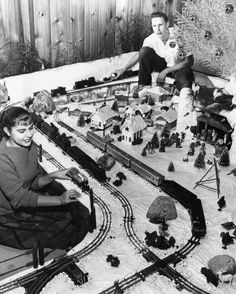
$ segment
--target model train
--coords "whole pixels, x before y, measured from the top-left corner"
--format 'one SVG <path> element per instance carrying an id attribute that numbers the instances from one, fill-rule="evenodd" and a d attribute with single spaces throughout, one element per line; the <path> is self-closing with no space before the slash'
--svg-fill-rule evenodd
<path id="1" fill-rule="evenodd" d="M 106 83 L 114 81 L 115 76 L 111 75 L 113 76 L 103 78 L 103 81 L 96 81 L 94 77 L 90 77 L 87 79 L 82 80 L 78 81 L 76 81 L 73 88 L 76 89 L 80 89 L 92 87 L 105 84 Z M 137 69 L 136 71 L 131 70 L 127 70 L 126 72 L 121 75 L 118 79 L 120 80 L 121 79 L 130 78 L 128 77 L 136 76 L 138 73 Z"/>
<path id="2" fill-rule="evenodd" d="M 174 181 L 166 180 L 165 176 L 130 155 L 116 146 L 111 143 L 106 141 L 95 133 L 91 131 L 87 131 L 87 141 L 99 148 L 113 157 L 122 164 L 141 176 L 156 186 L 169 195 L 174 198 L 184 206 L 189 212 L 191 217 L 192 231 L 193 235 L 199 238 L 204 237 L 206 233 L 206 226 L 205 219 L 202 206 L 201 201 L 195 194 L 190 191 Z"/>
<path id="3" fill-rule="evenodd" d="M 164 180 L 165 176 L 143 163 L 130 155 L 113 144 L 104 140 L 103 138 L 99 136 L 95 133 L 91 131 L 87 131 L 87 141 L 99 148 L 103 151 L 107 153 L 126 167 L 130 168 L 130 169 L 152 183 L 157 186 L 159 184 L 160 180 Z"/>
<path id="4" fill-rule="evenodd" d="M 49 124 L 43 120 L 41 116 L 31 113 L 32 118 L 36 127 L 40 130 L 50 139 L 58 146 L 70 156 L 79 164 L 80 164 L 83 169 L 87 170 L 90 175 L 99 181 L 103 183 L 106 181 L 107 177 L 104 169 L 94 160 L 83 151 L 76 146 L 71 146 L 71 142 L 65 133 L 60 134 L 58 128 L 52 123 Z M 85 183 L 79 185 L 82 185 L 85 189 Z"/>
<path id="5" fill-rule="evenodd" d="M 125 166 L 129 168 L 136 173 L 164 191 L 166 193 L 181 203 L 189 212 L 191 217 L 192 229 L 193 235 L 199 238 L 205 236 L 206 232 L 206 225 L 201 200 L 197 198 L 197 196 L 185 188 L 174 181 L 170 181 L 165 179 L 164 175 L 151 168 L 111 143 L 106 141 L 95 133 L 88 130 L 87 135 L 87 141 L 113 157 Z M 39 115 L 32 114 L 32 117 L 37 127 L 59 146 L 95 178 L 100 182 L 104 183 L 107 179 L 105 170 L 98 165 L 94 160 L 76 146 L 72 146 L 68 138 L 64 133 L 60 135 L 57 127 L 53 124 L 47 124 Z"/>
<path id="6" fill-rule="evenodd" d="M 82 188 L 82 191 L 88 191 L 89 189 L 88 182 L 88 178 L 78 170 L 79 169 L 72 167 L 74 168 L 72 168 L 68 171 L 66 175 L 70 177 L 76 184 Z"/>

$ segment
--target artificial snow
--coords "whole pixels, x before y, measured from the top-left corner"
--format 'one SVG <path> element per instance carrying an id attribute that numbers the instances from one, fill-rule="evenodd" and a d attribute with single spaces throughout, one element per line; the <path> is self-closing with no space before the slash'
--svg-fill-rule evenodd
<path id="1" fill-rule="evenodd" d="M 194 157 L 189 157 L 189 162 L 182 162 L 191 141 L 187 139 L 182 143 L 182 148 L 166 147 L 166 152 L 162 153 L 158 151 L 145 157 L 141 156 L 141 152 L 146 143 L 151 139 L 155 130 L 149 126 L 144 132 L 143 143 L 135 146 L 115 140 L 114 144 L 164 175 L 166 179 L 173 180 L 193 192 L 201 199 L 206 220 L 207 233 L 198 246 L 181 262 L 177 264 L 176 269 L 179 272 L 193 283 L 209 293 L 220 294 L 234 294 L 236 290 L 236 278 L 231 286 L 227 285 L 215 287 L 211 284 L 207 284 L 205 276 L 200 273 L 201 267 L 207 267 L 207 261 L 216 255 L 228 254 L 236 259 L 236 244 L 229 245 L 226 250 L 222 248 L 220 233 L 227 231 L 220 224 L 229 221 L 236 223 L 236 180 L 233 174 L 227 175 L 235 166 L 233 160 L 229 167 L 218 166 L 220 182 L 220 196 L 224 195 L 226 200 L 226 206 L 220 213 L 217 203 L 217 192 L 198 186 L 194 189 L 195 183 L 203 177 L 211 166 L 207 164 L 205 169 L 194 168 L 194 161 L 199 151 L 199 147 L 196 148 Z M 100 197 L 107 203 L 111 212 L 112 224 L 108 235 L 102 244 L 88 256 L 79 260 L 78 265 L 84 272 L 88 272 L 89 281 L 81 286 L 75 286 L 68 276 L 62 273 L 57 276 L 46 285 L 40 294 L 72 294 L 77 293 L 96 294 L 113 285 L 114 281 L 119 281 L 150 265 L 134 247 L 126 235 L 123 225 L 123 209 L 121 203 L 96 181 L 90 177 L 87 172 L 83 172 L 89 179 L 89 183 L 96 193 Z M 62 86 L 72 89 L 74 82 L 92 76 L 99 78 L 109 76 L 112 71 L 126 63 L 134 53 L 130 53 L 112 59 L 108 59 L 62 67 L 51 70 L 5 79 L 9 94 L 13 103 L 22 100 L 33 93 L 44 89 L 48 90 Z M 151 232 L 158 231 L 158 225 L 150 223 L 146 216 L 147 210 L 156 197 L 166 194 L 117 162 L 107 174 L 112 183 L 116 178 L 116 173 L 121 171 L 128 177 L 118 189 L 126 196 L 132 206 L 135 218 L 133 226 L 138 237 L 144 242 L 145 236 L 145 231 Z M 179 292 L 168 278 L 155 273 L 141 282 L 126 290 L 125 293 L 136 294 L 146 293 L 151 294 L 175 294 Z M 169 221 L 168 233 L 176 239 L 176 244 L 181 248 L 191 236 L 191 223 L 189 213 L 176 201 L 177 219 Z M 78 138 L 66 130 L 62 129 L 67 135 L 76 138 L 76 144 L 89 155 L 96 160 L 103 154 L 100 150 Z M 86 237 L 71 253 L 75 252 L 90 242 L 99 232 L 102 216 L 99 208 L 95 204 L 97 219 L 97 228 L 92 234 L 88 233 Z M 69 168 L 71 161 L 62 156 L 62 152 L 46 141 L 47 151 L 60 159 L 62 164 Z M 88 126 L 77 128 L 77 117 L 69 117 L 65 112 L 60 115 L 61 120 L 80 131 L 86 132 Z M 174 247 L 167 250 L 161 250 L 154 248 L 149 248 L 162 259 L 178 249 Z M 116 268 L 111 266 L 105 259 L 110 253 L 120 259 L 120 265 Z M 214 148 L 206 143 L 206 158 L 213 158 Z M 236 120 L 236 112 L 231 112 L 227 117 L 231 125 L 235 126 Z M 168 172 L 168 167 L 171 160 L 175 167 L 175 172 Z M 8 293 L 12 294 L 23 294 L 24 290 L 19 288 Z M 236 140 L 233 140 L 232 150 L 236 155 Z M 215 178 L 214 168 L 206 177 Z M 85 205 L 89 205 L 85 195 L 83 199 Z M 56 124 L 52 116 L 47 118 Z M 211 186 L 215 188 L 217 183 L 213 182 Z M 35 138 L 42 141 L 37 133 Z M 50 170 L 49 163 L 43 162 Z M 190 292 L 182 290 L 183 294 Z M 67 184 L 68 189 L 71 184 Z"/>

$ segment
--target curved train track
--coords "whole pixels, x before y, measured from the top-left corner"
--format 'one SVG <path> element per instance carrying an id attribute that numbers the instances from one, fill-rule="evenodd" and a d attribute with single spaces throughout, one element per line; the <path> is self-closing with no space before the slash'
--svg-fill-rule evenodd
<path id="1" fill-rule="evenodd" d="M 152 265 L 149 266 L 120 281 L 116 281 L 114 285 L 103 291 L 100 293 L 115 293 L 119 290 L 122 291 L 136 284 L 141 281 L 144 281 L 147 276 L 157 272 L 162 275 L 164 275 L 174 281 L 178 289 L 185 289 L 196 294 L 205 294 L 207 293 L 190 282 L 183 276 L 170 266 L 170 264 L 176 264 L 185 258 L 200 243 L 200 239 L 193 236 L 190 239 L 182 248 L 162 260 L 152 252 L 136 234 L 133 227 L 134 217 L 132 206 L 124 195 L 106 181 L 103 186 L 116 198 L 121 202 L 124 212 L 123 222 L 126 234 L 129 239 L 137 250 L 144 256 L 147 261 L 152 262 Z M 17 287 L 32 284 L 28 289 L 27 293 L 32 294 L 38 294 L 47 283 L 51 279 L 65 268 L 71 262 L 80 260 L 80 259 L 89 254 L 99 246 L 107 236 L 111 226 L 111 213 L 108 207 L 98 196 L 94 194 L 95 202 L 98 205 L 102 212 L 103 218 L 101 228 L 98 234 L 91 243 L 78 252 L 70 256 L 64 255 L 56 259 L 50 264 L 30 274 L 0 286 L 0 293 L 4 293 Z M 55 114 L 55 119 L 59 125 L 60 125 L 84 140 L 86 140 L 86 137 L 63 122 L 59 118 L 60 111 Z M 43 149 L 43 155 L 55 165 L 59 169 L 64 169 L 64 166 L 60 163 L 47 152 Z"/>
<path id="2" fill-rule="evenodd" d="M 106 203 L 99 197 L 93 192 L 94 200 L 95 204 L 98 205 L 102 213 L 102 223 L 100 229 L 98 233 L 92 241 L 81 250 L 73 254 L 68 257 L 66 254 L 58 257 L 52 261 L 49 265 L 45 266 L 38 270 L 24 276 L 13 281 L 0 285 L 0 293 L 5 293 L 9 291 L 19 287 L 23 287 L 32 283 L 27 292 L 33 294 L 39 293 L 40 289 L 57 273 L 63 270 L 64 267 L 73 261 L 78 261 L 93 251 L 103 242 L 107 235 L 110 230 L 111 224 L 111 213 Z M 47 151 L 43 150 L 43 156 L 49 160 L 59 169 L 65 169 L 65 167 L 48 153 Z"/>
<path id="3" fill-rule="evenodd" d="M 193 293 L 198 294 L 204 294 L 208 293 L 190 282 L 183 276 L 171 267 L 170 264 L 176 264 L 186 258 L 189 253 L 194 250 L 194 248 L 200 244 L 200 238 L 193 236 L 187 242 L 181 249 L 177 251 L 162 260 L 158 257 L 144 245 L 142 241 L 138 237 L 134 231 L 133 226 L 134 217 L 132 207 L 126 197 L 111 185 L 107 181 L 104 186 L 110 191 L 112 195 L 119 199 L 124 209 L 124 225 L 126 233 L 129 239 L 133 244 L 143 255 L 147 260 L 154 263 L 153 265 L 119 282 L 115 282 L 112 287 L 100 293 L 115 293 L 113 292 L 120 289 L 122 290 L 126 289 L 139 282 L 140 281 L 145 279 L 145 276 L 157 271 L 162 274 L 168 277 L 172 280 L 174 280 L 179 290 L 180 289 L 185 289 Z M 54 114 L 54 118 L 57 123 L 83 140 L 87 141 L 86 136 L 69 126 L 65 123 L 60 120 L 59 115 L 66 109 L 62 109 Z"/>

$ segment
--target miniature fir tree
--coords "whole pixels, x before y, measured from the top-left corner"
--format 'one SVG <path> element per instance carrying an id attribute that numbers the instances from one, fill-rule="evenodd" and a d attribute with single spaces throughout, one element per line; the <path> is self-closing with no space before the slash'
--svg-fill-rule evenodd
<path id="1" fill-rule="evenodd" d="M 159 147 L 159 140 L 158 136 L 157 131 L 155 131 L 151 140 L 151 143 L 154 149 L 160 148 Z"/>
<path id="2" fill-rule="evenodd" d="M 194 163 L 194 167 L 201 168 L 205 168 L 205 156 L 204 152 L 199 152 L 199 153 L 196 158 Z"/>
<path id="3" fill-rule="evenodd" d="M 148 105 L 152 106 L 155 105 L 155 99 L 151 96 L 149 94 L 148 99 Z"/>
<path id="4" fill-rule="evenodd" d="M 218 164 L 222 166 L 228 166 L 230 165 L 230 161 L 228 149 L 229 148 L 225 147 L 219 159 Z"/>
<path id="5" fill-rule="evenodd" d="M 213 73 L 223 77 L 228 77 L 235 71 L 236 59 L 235 51 L 236 47 L 236 30 L 234 29 L 236 24 L 236 0 L 206 0 L 202 1 L 196 0 L 184 0 L 181 14 L 177 13 L 177 26 L 176 31 L 177 35 L 177 39 L 183 47 L 183 52 L 192 52 L 194 56 L 195 62 L 208 68 Z"/>
<path id="6" fill-rule="evenodd" d="M 141 155 L 145 157 L 146 155 L 147 157 L 147 154 L 146 147 L 144 147 L 141 153 Z"/>
<path id="7" fill-rule="evenodd" d="M 79 117 L 78 122 L 77 120 L 77 125 L 81 127 L 83 127 L 85 125 L 85 121 L 84 116 L 82 113 Z"/>
<path id="8" fill-rule="evenodd" d="M 113 111 L 118 112 L 119 109 L 117 100 L 115 100 L 112 105 L 111 107 L 111 111 L 112 109 Z"/>
<path id="9" fill-rule="evenodd" d="M 173 163 L 172 160 L 169 164 L 168 169 L 169 172 L 171 172 L 175 171 L 175 168 Z"/>
<path id="10" fill-rule="evenodd" d="M 160 143 L 159 152 L 165 152 L 165 142 L 164 138 L 162 138 Z"/>

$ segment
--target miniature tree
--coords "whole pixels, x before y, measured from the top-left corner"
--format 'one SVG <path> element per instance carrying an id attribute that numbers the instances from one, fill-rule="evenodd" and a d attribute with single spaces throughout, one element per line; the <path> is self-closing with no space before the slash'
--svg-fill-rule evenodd
<path id="1" fill-rule="evenodd" d="M 169 128 L 168 123 L 166 123 L 163 128 L 160 135 L 162 137 L 169 137 L 170 133 L 170 132 Z"/>
<path id="2" fill-rule="evenodd" d="M 84 116 L 82 113 L 79 117 L 78 122 L 77 120 L 77 125 L 81 127 L 83 127 L 85 125 L 85 121 Z"/>
<path id="3" fill-rule="evenodd" d="M 194 167 L 201 168 L 205 168 L 205 156 L 204 152 L 199 152 L 199 153 L 196 158 L 194 163 Z"/>
<path id="4" fill-rule="evenodd" d="M 162 138 L 160 143 L 159 152 L 165 152 L 165 140 L 166 139 Z"/>
<path id="5" fill-rule="evenodd" d="M 228 166 L 230 165 L 230 161 L 228 149 L 229 148 L 225 147 L 219 159 L 218 164 L 222 166 Z"/>
<path id="6" fill-rule="evenodd" d="M 155 131 L 151 140 L 151 143 L 154 149 L 160 148 L 159 147 L 159 140 L 158 136 L 157 131 Z"/>
<path id="7" fill-rule="evenodd" d="M 119 109 L 117 100 L 115 100 L 112 105 L 111 107 L 111 111 L 112 109 L 113 111 L 118 112 Z"/>
<path id="8" fill-rule="evenodd" d="M 149 94 L 148 99 L 148 105 L 152 106 L 155 105 L 155 99 L 151 96 Z"/>
<path id="9" fill-rule="evenodd" d="M 182 7 L 182 14 L 177 13 L 177 39 L 182 43 L 184 52 L 192 52 L 195 60 L 199 64 L 210 70 L 210 72 L 223 77 L 228 77 L 235 71 L 236 57 L 235 53 L 236 43 L 236 30 L 234 29 L 236 22 L 236 0 L 207 0 L 203 1 L 191 0 L 185 0 Z"/>
<path id="10" fill-rule="evenodd" d="M 113 128 L 113 132 L 114 134 L 118 134 L 121 133 L 120 126 L 118 125 L 114 125 Z"/>
<path id="11" fill-rule="evenodd" d="M 178 133 L 176 133 L 176 148 L 182 148 L 181 143 L 181 141 Z"/>
<path id="12" fill-rule="evenodd" d="M 175 171 L 175 168 L 173 163 L 172 160 L 169 164 L 168 169 L 169 172 L 171 172 Z"/>
<path id="13" fill-rule="evenodd" d="M 141 153 L 141 155 L 145 157 L 146 155 L 147 157 L 146 147 L 144 147 Z"/>

